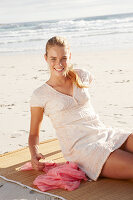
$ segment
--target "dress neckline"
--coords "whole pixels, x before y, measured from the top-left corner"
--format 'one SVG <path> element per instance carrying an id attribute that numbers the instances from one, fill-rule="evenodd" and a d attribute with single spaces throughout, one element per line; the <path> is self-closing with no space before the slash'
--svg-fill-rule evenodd
<path id="1" fill-rule="evenodd" d="M 47 86 L 56 93 L 60 94 L 64 96 L 71 97 L 69 98 L 74 98 L 74 91 L 75 85 L 73 81 L 73 90 L 72 94 L 73 92 L 72 96 L 67 94 L 65 94 L 55 89 L 46 82 L 45 83 L 46 87 Z"/>

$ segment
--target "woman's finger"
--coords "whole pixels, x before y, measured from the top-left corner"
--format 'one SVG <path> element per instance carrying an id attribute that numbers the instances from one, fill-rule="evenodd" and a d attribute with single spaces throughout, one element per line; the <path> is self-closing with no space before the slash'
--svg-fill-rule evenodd
<path id="1" fill-rule="evenodd" d="M 33 167 L 35 170 L 39 170 L 39 171 L 43 170 L 44 166 L 37 165 L 33 165 Z"/>
<path id="2" fill-rule="evenodd" d="M 45 156 L 44 155 L 40 153 L 41 159 L 45 159 Z"/>
<path id="3" fill-rule="evenodd" d="M 32 166 L 40 170 L 41 169 L 42 170 L 44 168 L 45 164 L 46 163 L 40 162 L 36 159 L 35 159 L 33 160 L 32 161 Z"/>
<path id="4" fill-rule="evenodd" d="M 44 168 L 44 166 L 38 166 L 38 170 L 42 171 Z"/>

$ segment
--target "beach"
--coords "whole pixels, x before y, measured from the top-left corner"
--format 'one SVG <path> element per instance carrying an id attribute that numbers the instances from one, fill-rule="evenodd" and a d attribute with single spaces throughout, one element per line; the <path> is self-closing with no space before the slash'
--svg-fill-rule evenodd
<path id="1" fill-rule="evenodd" d="M 97 114 L 98 113 L 101 120 L 107 126 L 122 128 L 129 131 L 133 128 L 132 124 L 133 116 L 133 95 L 132 91 L 133 85 L 133 80 L 132 78 L 133 70 L 132 66 L 133 60 L 132 54 L 133 50 L 132 48 L 128 49 L 126 49 L 93 51 L 92 50 L 84 51 L 72 51 L 72 62 L 75 68 L 83 68 L 88 70 L 94 75 L 94 79 L 90 87 L 91 102 Z M 1 80 L 0 114 L 1 122 L 1 127 L 0 154 L 18 149 L 28 145 L 28 138 L 30 126 L 30 99 L 33 91 L 47 81 L 49 77 L 49 72 L 48 67 L 44 60 L 43 53 L 23 53 L 6 55 L 6 54 L 0 56 Z M 44 116 L 44 118 L 41 126 L 40 137 L 40 141 L 56 137 L 56 134 L 48 117 Z"/>
<path id="2" fill-rule="evenodd" d="M 19 3 L 15 0 L 12 3 L 8 0 L 0 4 L 1 15 L 0 34 L 0 128 L 0 133 L 1 137 L 0 144 L 0 155 L 20 149 L 28 146 L 28 139 L 30 128 L 30 102 L 31 96 L 34 90 L 44 84 L 49 78 L 49 69 L 44 59 L 45 45 L 48 39 L 56 35 L 63 36 L 67 38 L 71 46 L 72 58 L 71 62 L 74 69 L 79 68 L 87 69 L 94 77 L 89 89 L 92 104 L 101 121 L 108 127 L 121 128 L 129 132 L 133 132 L 133 94 L 132 90 L 133 86 L 133 54 L 133 19 L 132 4 L 131 0 L 118 2 L 117 0 L 108 2 L 104 0 L 99 1 L 75 1 L 59 1 L 55 3 L 53 0 L 48 2 L 30 0 L 30 3 L 25 0 Z M 0 177 L 0 187 L 1 191 L 0 200 L 27 199 L 27 200 L 52 199 L 56 199 L 34 191 L 9 182 Z M 56 134 L 49 118 L 45 114 L 41 125 L 40 134 L 40 142 L 50 139 L 56 138 Z M 16 166 L 13 167 L 11 162 L 11 167 L 16 170 Z M 2 169 L 8 170 L 7 166 Z"/>

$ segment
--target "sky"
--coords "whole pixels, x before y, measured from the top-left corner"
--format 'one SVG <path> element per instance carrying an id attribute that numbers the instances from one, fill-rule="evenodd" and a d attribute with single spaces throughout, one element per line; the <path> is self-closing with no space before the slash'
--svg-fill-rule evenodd
<path id="1" fill-rule="evenodd" d="M 57 19 L 66 19 L 84 17 L 95 16 L 106 15 L 124 13 L 128 13 L 132 12 L 133 14 L 133 0 L 0 0 L 0 24 L 7 23 L 24 22 L 37 21 L 41 21 Z"/>

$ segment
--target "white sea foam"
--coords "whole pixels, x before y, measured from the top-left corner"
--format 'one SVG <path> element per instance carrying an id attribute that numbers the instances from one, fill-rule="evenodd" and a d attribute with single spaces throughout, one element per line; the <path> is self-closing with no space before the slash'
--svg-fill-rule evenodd
<path id="1" fill-rule="evenodd" d="M 29 51 L 35 51 L 40 50 L 44 48 L 44 44 L 48 38 L 55 35 L 59 35 L 66 36 L 69 40 L 73 49 L 74 48 L 85 46 L 93 49 L 98 48 L 113 48 L 114 43 L 119 37 L 118 47 L 125 46 L 129 46 L 133 45 L 133 37 L 131 36 L 133 33 L 133 13 L 129 13 L 127 14 L 123 14 L 111 15 L 81 18 L 68 20 L 54 20 L 50 21 L 32 22 L 9 24 L 1 25 L 0 30 L 1 28 L 0 35 L 0 52 L 8 52 Z M 101 39 L 102 35 L 104 38 L 104 43 Z"/>

